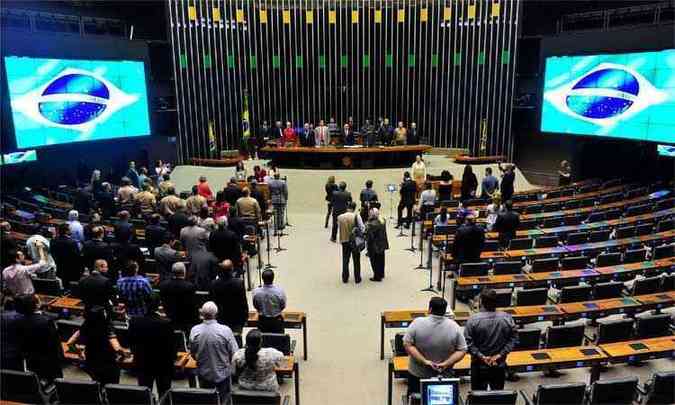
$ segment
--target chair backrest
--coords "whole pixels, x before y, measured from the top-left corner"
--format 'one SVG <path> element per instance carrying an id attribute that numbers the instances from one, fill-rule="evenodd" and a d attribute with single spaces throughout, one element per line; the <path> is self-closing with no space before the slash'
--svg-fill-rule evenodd
<path id="1" fill-rule="evenodd" d="M 516 343 L 514 347 L 514 351 L 523 350 L 535 350 L 539 349 L 541 336 L 541 331 L 538 329 L 517 329 L 517 339 Z"/>
<path id="2" fill-rule="evenodd" d="M 538 224 L 538 220 L 525 220 L 521 221 L 517 228 L 519 230 L 528 230 L 536 228 Z"/>
<path id="3" fill-rule="evenodd" d="M 574 302 L 589 301 L 591 297 L 592 286 L 582 285 L 576 286 L 567 286 L 562 288 L 559 301 L 561 303 L 569 303 Z"/>
<path id="4" fill-rule="evenodd" d="M 48 403 L 41 394 L 41 388 L 39 380 L 37 376 L 34 372 L 23 372 L 4 369 L 0 371 L 0 397 L 3 400 L 21 403 L 37 404 Z"/>
<path id="5" fill-rule="evenodd" d="M 178 388 L 172 388 L 169 392 L 170 403 L 167 405 L 219 405 L 220 403 L 219 395 L 216 389 Z"/>
<path id="6" fill-rule="evenodd" d="M 601 254 L 596 257 L 596 266 L 599 267 L 613 266 L 621 263 L 621 254 L 617 252 L 615 253 L 607 253 Z"/>
<path id="7" fill-rule="evenodd" d="M 604 320 L 598 320 L 598 329 L 595 344 L 603 344 L 630 340 L 632 336 L 634 320 L 629 318 L 630 319 Z"/>
<path id="8" fill-rule="evenodd" d="M 500 248 L 499 241 L 497 240 L 486 240 L 483 247 L 483 251 L 486 252 L 495 252 L 499 250 Z"/>
<path id="9" fill-rule="evenodd" d="M 579 208 L 580 204 L 580 201 L 578 200 L 570 200 L 563 203 L 563 209 L 568 210 L 575 209 Z"/>
<path id="10" fill-rule="evenodd" d="M 598 283 L 593 286 L 593 291 L 592 295 L 594 300 L 603 299 L 616 298 L 621 296 L 624 284 L 615 280 L 610 282 Z"/>
<path id="11" fill-rule="evenodd" d="M 536 400 L 534 405 L 547 405 L 570 404 L 582 404 L 583 402 L 586 390 L 586 383 L 567 383 L 565 384 L 551 384 L 539 385 L 536 394 Z"/>
<path id="12" fill-rule="evenodd" d="M 638 377 L 629 377 L 627 378 L 605 380 L 598 380 L 592 385 L 589 397 L 589 405 L 631 405 L 635 397 L 638 381 Z"/>
<path id="13" fill-rule="evenodd" d="M 593 198 L 585 198 L 587 199 L 579 200 L 579 202 L 578 207 L 582 208 L 589 207 L 593 207 L 595 204 L 595 199 Z M 581 194 L 581 189 L 580 192 Z"/>
<path id="14" fill-rule="evenodd" d="M 281 394 L 277 392 L 256 391 L 244 390 L 237 387 L 233 387 L 232 396 L 233 405 L 254 405 L 281 404 Z"/>
<path id="15" fill-rule="evenodd" d="M 640 339 L 656 337 L 667 336 L 671 334 L 670 329 L 670 314 L 664 314 L 647 315 L 636 317 L 636 338 Z"/>
<path id="16" fill-rule="evenodd" d="M 650 208 L 650 206 L 648 205 L 635 205 L 637 206 L 632 206 L 627 208 L 625 212 L 625 217 L 630 217 L 643 214 L 647 212 Z"/>
<path id="17" fill-rule="evenodd" d="M 519 238 L 515 239 L 511 239 L 509 246 L 509 250 L 514 250 L 531 249 L 533 246 L 533 239 L 529 238 Z"/>
<path id="18" fill-rule="evenodd" d="M 589 258 L 585 256 L 575 256 L 573 257 L 566 257 L 561 260 L 561 266 L 563 270 L 580 269 L 584 269 L 588 266 Z"/>
<path id="19" fill-rule="evenodd" d="M 567 216 L 563 218 L 564 224 L 568 226 L 574 226 L 579 225 L 583 221 L 583 217 L 580 215 L 570 215 L 572 216 Z"/>
<path id="20" fill-rule="evenodd" d="M 512 390 L 496 390 L 492 391 L 470 391 L 465 402 L 468 405 L 515 405 L 517 398 L 517 392 Z"/>
<path id="21" fill-rule="evenodd" d="M 603 221 L 606 219 L 606 213 L 604 212 L 592 212 L 588 217 L 586 221 L 586 222 L 591 223 Z"/>
<path id="22" fill-rule="evenodd" d="M 540 204 L 536 204 L 532 205 L 526 206 L 525 210 L 525 214 L 529 214 L 540 213 L 543 211 L 543 206 Z"/>
<path id="23" fill-rule="evenodd" d="M 197 308 L 201 308 L 201 306 L 209 300 L 209 292 L 207 291 L 196 291 L 195 294 L 195 304 Z"/>
<path id="24" fill-rule="evenodd" d="M 648 388 L 644 404 L 648 405 L 667 404 L 671 404 L 675 403 L 675 371 L 666 371 L 664 372 L 655 372 L 651 379 L 651 383 Z"/>
<path id="25" fill-rule="evenodd" d="M 561 226 L 565 225 L 564 224 L 564 217 L 555 217 L 551 218 L 545 218 L 542 223 L 542 227 L 545 228 L 553 228 Z"/>
<path id="26" fill-rule="evenodd" d="M 547 348 L 570 347 L 581 346 L 584 338 L 584 324 L 578 325 L 568 325 L 552 326 L 548 327 L 544 347 Z"/>
<path id="27" fill-rule="evenodd" d="M 647 249 L 629 249 L 624 252 L 623 263 L 633 263 L 645 261 L 646 259 Z"/>
<path id="28" fill-rule="evenodd" d="M 658 276 L 635 280 L 632 293 L 634 295 L 641 295 L 652 294 L 656 293 L 660 291 L 661 287 L 662 277 Z"/>
<path id="29" fill-rule="evenodd" d="M 113 328 L 117 338 L 121 346 L 126 347 L 130 347 L 129 340 L 129 338 L 128 327 L 124 325 L 113 325 Z"/>
<path id="30" fill-rule="evenodd" d="M 543 248 L 554 247 L 558 245 L 558 237 L 554 235 L 555 236 L 542 236 L 536 239 L 535 243 L 535 247 L 538 248 Z"/>
<path id="31" fill-rule="evenodd" d="M 675 273 L 671 273 L 671 274 L 663 278 L 662 287 L 663 292 L 667 292 L 675 290 Z"/>
<path id="32" fill-rule="evenodd" d="M 262 342 L 262 347 L 271 347 L 277 349 L 285 355 L 291 355 L 291 339 L 290 335 L 286 334 L 274 333 L 263 333 Z"/>
<path id="33" fill-rule="evenodd" d="M 59 280 L 55 279 L 34 278 L 32 281 L 36 294 L 40 294 L 52 296 L 61 296 L 62 292 L 61 284 Z"/>
<path id="34" fill-rule="evenodd" d="M 647 235 L 651 233 L 653 229 L 653 224 L 649 223 L 643 223 L 645 224 L 641 224 L 637 225 L 636 230 L 636 236 L 642 236 Z"/>
<path id="35" fill-rule="evenodd" d="M 551 203 L 543 206 L 543 212 L 554 212 L 560 210 L 560 203 Z"/>
<path id="36" fill-rule="evenodd" d="M 403 356 L 407 355 L 407 353 L 404 346 L 403 339 L 405 335 L 405 333 L 401 332 L 395 334 L 394 339 L 394 345 L 393 350 L 395 355 L 398 356 Z"/>
<path id="37" fill-rule="evenodd" d="M 675 255 L 675 243 L 669 243 L 671 244 L 666 244 L 655 247 L 654 250 L 653 259 L 656 260 L 671 257 Z"/>
<path id="38" fill-rule="evenodd" d="M 497 299 L 497 307 L 499 308 L 510 307 L 511 305 L 513 289 L 509 288 L 510 289 L 497 289 L 495 290 Z"/>
<path id="39" fill-rule="evenodd" d="M 623 226 L 625 227 L 621 227 L 616 230 L 616 237 L 617 239 L 621 239 L 635 236 L 636 232 L 636 227 L 634 226 Z"/>
<path id="40" fill-rule="evenodd" d="M 104 386 L 107 404 L 112 405 L 152 405 L 154 402 L 152 391 L 148 387 L 135 385 L 113 384 L 108 384 Z"/>
<path id="41" fill-rule="evenodd" d="M 82 320 L 57 320 L 56 323 L 57 330 L 61 341 L 66 341 L 82 326 L 83 322 Z"/>
<path id="42" fill-rule="evenodd" d="M 515 304 L 517 306 L 540 305 L 546 304 L 548 297 L 548 288 L 534 288 L 532 289 L 524 289 L 520 290 L 516 293 Z"/>
<path id="43" fill-rule="evenodd" d="M 604 230 L 592 231 L 590 234 L 589 238 L 589 242 L 600 242 L 609 240 L 610 232 L 609 228 Z"/>
<path id="44" fill-rule="evenodd" d="M 480 262 L 478 263 L 465 263 L 461 264 L 460 269 L 460 276 L 484 276 L 488 275 L 488 272 L 491 267 L 490 263 L 484 262 Z"/>
<path id="45" fill-rule="evenodd" d="M 187 341 L 185 334 L 182 330 L 174 330 L 174 337 L 176 345 L 176 348 L 177 352 L 188 352 Z"/>
<path id="46" fill-rule="evenodd" d="M 606 220 L 612 220 L 619 219 L 622 215 L 622 211 L 619 209 L 612 209 L 606 212 Z"/>
<path id="47" fill-rule="evenodd" d="M 441 235 L 450 235 L 455 233 L 457 229 L 457 226 L 453 224 L 454 225 L 443 225 L 434 227 L 434 234 Z"/>
<path id="48" fill-rule="evenodd" d="M 57 395 L 60 403 L 65 404 L 103 404 L 100 383 L 95 381 L 83 380 L 68 380 L 61 378 L 57 378 L 55 381 Z"/>
<path id="49" fill-rule="evenodd" d="M 575 232 L 577 233 L 572 233 L 567 235 L 566 242 L 567 245 L 572 245 L 583 244 L 587 242 L 589 236 L 587 232 Z"/>
<path id="50" fill-rule="evenodd" d="M 508 274 L 520 274 L 521 272 L 522 262 L 518 261 L 505 261 L 501 262 L 495 262 L 493 270 L 493 274 L 497 275 Z"/>
<path id="51" fill-rule="evenodd" d="M 548 272 L 557 271 L 559 268 L 559 259 L 555 257 L 552 258 L 536 259 L 532 262 L 532 266 L 531 270 L 536 273 L 539 272 Z"/>

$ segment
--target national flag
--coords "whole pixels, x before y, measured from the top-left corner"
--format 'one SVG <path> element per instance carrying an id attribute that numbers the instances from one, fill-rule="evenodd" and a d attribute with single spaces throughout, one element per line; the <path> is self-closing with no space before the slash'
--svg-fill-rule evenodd
<path id="1" fill-rule="evenodd" d="M 494 2 L 493 4 L 492 2 L 491 15 L 493 17 L 499 17 L 500 13 L 500 3 L 498 2 Z"/>
<path id="2" fill-rule="evenodd" d="M 214 22 L 219 22 L 221 19 L 221 15 L 220 10 L 218 7 L 214 7 L 213 9 L 212 7 L 212 18 Z"/>
<path id="3" fill-rule="evenodd" d="M 420 21 L 423 22 L 427 22 L 428 20 L 428 9 L 426 8 L 421 8 L 420 11 Z"/>
<path id="4" fill-rule="evenodd" d="M 215 153 L 217 149 L 215 132 L 214 129 L 214 125 L 213 121 L 209 121 L 208 126 L 209 149 L 211 153 Z"/>
<path id="5" fill-rule="evenodd" d="M 313 19 L 314 13 L 313 15 L 313 10 L 307 10 L 306 13 L 306 23 L 309 24 L 313 24 Z"/>
<path id="6" fill-rule="evenodd" d="M 380 10 L 375 10 L 374 13 L 374 23 L 378 24 L 382 22 L 382 11 Z"/>
<path id="7" fill-rule="evenodd" d="M 268 22 L 267 11 L 262 9 L 259 12 L 259 19 L 261 24 L 265 24 Z"/>

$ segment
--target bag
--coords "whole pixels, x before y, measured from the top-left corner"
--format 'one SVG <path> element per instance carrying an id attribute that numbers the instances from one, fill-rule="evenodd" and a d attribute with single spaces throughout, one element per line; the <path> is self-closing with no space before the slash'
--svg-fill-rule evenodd
<path id="1" fill-rule="evenodd" d="M 351 232 L 349 242 L 352 249 L 353 250 L 360 252 L 364 250 L 366 246 L 366 242 L 362 230 L 358 227 L 357 222 L 357 214 L 354 214 L 354 226 Z"/>

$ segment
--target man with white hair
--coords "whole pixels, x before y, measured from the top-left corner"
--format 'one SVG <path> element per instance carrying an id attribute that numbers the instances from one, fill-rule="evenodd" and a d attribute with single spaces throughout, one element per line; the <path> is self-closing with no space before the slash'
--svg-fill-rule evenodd
<path id="1" fill-rule="evenodd" d="M 385 263 L 385 252 L 389 247 L 386 229 L 386 224 L 385 219 L 380 217 L 378 208 L 371 208 L 369 218 L 365 230 L 365 234 L 370 262 L 373 272 L 373 277 L 369 280 L 377 282 L 381 281 L 384 277 Z"/>
<path id="2" fill-rule="evenodd" d="M 206 250 L 206 243 L 208 242 L 209 234 L 205 229 L 198 226 L 198 217 L 192 215 L 189 219 L 190 225 L 182 228 L 180 232 L 180 240 L 190 257 L 195 252 L 201 250 Z"/>
<path id="3" fill-rule="evenodd" d="M 216 388 L 220 395 L 220 402 L 229 404 L 231 389 L 231 377 L 232 371 L 231 360 L 233 355 L 239 348 L 230 327 L 217 323 L 218 306 L 212 301 L 205 302 L 199 312 L 203 322 L 193 327 L 190 333 L 190 348 L 191 354 L 197 363 L 197 372 L 201 388 Z"/>
<path id="4" fill-rule="evenodd" d="M 188 336 L 192 327 L 199 322 L 197 316 L 198 310 L 195 295 L 197 288 L 193 283 L 186 280 L 186 268 L 184 262 L 177 262 L 172 265 L 173 278 L 160 282 L 159 289 L 161 298 L 165 313 L 172 322 L 175 329 L 183 330 Z"/>
<path id="5" fill-rule="evenodd" d="M 71 239 L 77 242 L 80 249 L 81 249 L 85 240 L 84 229 L 82 225 L 79 221 L 79 213 L 75 210 L 71 210 L 68 214 L 68 224 L 70 229 Z"/>

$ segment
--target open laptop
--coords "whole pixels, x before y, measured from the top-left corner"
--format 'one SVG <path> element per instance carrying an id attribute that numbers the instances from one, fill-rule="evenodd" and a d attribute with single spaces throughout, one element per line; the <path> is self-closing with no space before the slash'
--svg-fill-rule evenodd
<path id="1" fill-rule="evenodd" d="M 459 405 L 459 378 L 433 378 L 431 379 L 424 379 L 420 380 L 420 385 L 422 397 L 422 405 Z"/>

